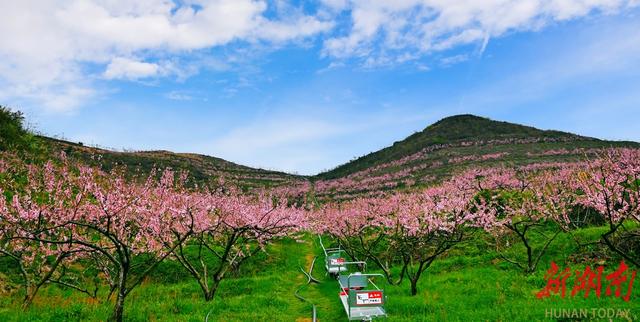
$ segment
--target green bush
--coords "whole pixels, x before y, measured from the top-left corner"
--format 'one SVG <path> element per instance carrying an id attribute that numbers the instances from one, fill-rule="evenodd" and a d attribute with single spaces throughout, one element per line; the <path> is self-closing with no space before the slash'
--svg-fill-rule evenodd
<path id="1" fill-rule="evenodd" d="M 24 117 L 22 113 L 18 111 L 12 111 L 6 107 L 0 106 L 0 151 L 5 151 L 11 149 L 27 147 L 29 143 L 28 140 L 29 134 L 24 128 L 23 124 L 24 120 Z"/>

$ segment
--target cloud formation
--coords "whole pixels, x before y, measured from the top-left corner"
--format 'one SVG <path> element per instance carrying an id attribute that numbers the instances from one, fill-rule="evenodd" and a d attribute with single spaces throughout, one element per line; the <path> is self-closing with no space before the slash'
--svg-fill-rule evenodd
<path id="1" fill-rule="evenodd" d="M 120 79 L 129 80 L 172 76 L 183 79 L 206 67 L 180 63 L 196 55 L 201 62 L 208 49 L 238 44 L 248 48 L 260 43 L 261 48 L 278 48 L 282 43 L 313 39 L 322 42 L 321 55 L 332 58 L 334 63 L 352 59 L 366 67 L 400 64 L 417 60 L 435 52 L 441 52 L 473 43 L 483 52 L 490 38 L 525 30 L 535 30 L 552 23 L 586 16 L 595 12 L 607 14 L 620 12 L 639 3 L 633 0 L 324 0 L 319 4 L 292 4 L 287 1 L 243 0 L 142 0 L 136 1 L 114 0 L 22 0 L 24 1 L 0 1 L 0 101 L 29 100 L 48 109 L 60 111 L 73 109 L 97 92 L 95 81 Z"/>
<path id="2" fill-rule="evenodd" d="M 113 59 L 108 65 L 104 73 L 104 77 L 108 79 L 116 79 L 120 78 L 129 79 L 136 79 L 150 77 L 158 75 L 161 71 L 160 66 L 154 63 L 150 63 L 142 62 L 127 58 L 118 57 Z"/>
<path id="3" fill-rule="evenodd" d="M 419 58 L 423 55 L 434 52 L 444 51 L 461 45 L 478 44 L 482 52 L 491 37 L 498 37 L 510 32 L 539 29 L 553 22 L 564 21 L 585 16 L 596 11 L 607 14 L 617 12 L 639 4 L 635 1 L 619 0 L 463 0 L 458 1 L 440 0 L 399 0 L 395 1 L 375 0 L 324 0 L 325 5 L 337 13 L 348 12 L 350 28 L 341 34 L 332 36 L 324 41 L 324 55 L 336 58 L 361 58 L 368 66 L 391 64 Z"/>
<path id="4" fill-rule="evenodd" d="M 199 50 L 228 44 L 234 41 L 257 42 L 283 42 L 309 36 L 332 28 L 332 23 L 299 13 L 282 19 L 278 17 L 271 18 L 265 17 L 268 7 L 265 1 L 238 0 L 185 1 L 180 5 L 168 0 L 116 1 L 112 0 L 26 1 L 4 1 L 0 3 L 0 67 L 0 83 L 5 89 L 2 98 L 13 97 L 30 98 L 55 109 L 70 108 L 93 89 L 89 83 L 95 75 L 94 68 L 107 79 L 134 79 L 171 74 L 180 72 L 159 65 L 154 59 L 190 53 Z M 64 99 L 69 104 L 62 104 Z M 61 104 L 51 104 L 57 101 Z"/>

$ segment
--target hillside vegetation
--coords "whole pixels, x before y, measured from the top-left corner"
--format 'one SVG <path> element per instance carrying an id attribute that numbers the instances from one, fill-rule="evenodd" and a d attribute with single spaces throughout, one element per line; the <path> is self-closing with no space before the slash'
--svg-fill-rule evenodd
<path id="1" fill-rule="evenodd" d="M 37 154 L 41 141 L 24 127 L 24 117 L 22 113 L 18 111 L 12 111 L 7 108 L 0 106 L 0 151 L 10 151 L 22 154 Z"/>
<path id="2" fill-rule="evenodd" d="M 245 189 L 271 187 L 275 187 L 303 180 L 301 176 L 275 171 L 253 168 L 237 164 L 223 159 L 199 154 L 187 153 L 176 153 L 168 151 L 150 151 L 120 152 L 84 146 L 76 143 L 44 137 L 40 137 L 52 151 L 64 151 L 67 156 L 93 166 L 99 166 L 105 170 L 109 170 L 116 165 L 123 165 L 131 169 L 139 170 L 146 173 L 153 168 L 165 168 L 169 167 L 176 170 L 186 170 L 194 181 L 201 184 L 215 184 L 219 180 L 223 180 L 228 183 L 234 183 Z"/>
<path id="3" fill-rule="evenodd" d="M 640 147 L 639 143 L 622 141 L 606 141 L 564 132 L 540 130 L 532 127 L 497 121 L 471 115 L 459 115 L 443 119 L 408 137 L 390 146 L 362 157 L 310 178 L 315 184 L 315 191 L 320 197 L 346 199 L 361 195 L 373 195 L 390 190 L 413 188 L 419 188 L 437 183 L 470 167 L 523 166 L 534 164 L 547 164 L 551 166 L 558 163 L 576 162 L 594 155 L 605 148 L 618 147 Z"/>
<path id="4" fill-rule="evenodd" d="M 168 168 L 187 171 L 194 182 L 203 185 L 216 185 L 220 179 L 228 183 L 233 183 L 244 189 L 274 187 L 302 180 L 301 176 L 275 171 L 253 168 L 241 165 L 218 158 L 204 155 L 189 153 L 175 153 L 168 151 L 143 151 L 127 152 L 113 151 L 35 134 L 25 128 L 23 115 L 0 106 L 0 151 L 9 151 L 20 154 L 36 161 L 43 161 L 58 156 L 62 151 L 70 159 L 108 171 L 117 166 L 124 166 L 132 173 L 139 172 L 148 173 L 155 168 L 163 169 Z"/>
<path id="5" fill-rule="evenodd" d="M 445 118 L 402 140 L 395 142 L 390 146 L 363 156 L 326 172 L 316 175 L 323 179 L 333 179 L 346 176 L 362 170 L 403 158 L 419 152 L 424 149 L 432 146 L 468 142 L 485 142 L 493 140 L 518 139 L 526 139 L 535 138 L 559 141 L 596 140 L 591 138 L 583 137 L 565 132 L 553 131 L 544 131 L 531 127 L 505 122 L 494 121 L 489 119 L 472 115 L 458 115 Z"/>
<path id="6" fill-rule="evenodd" d="M 348 199 L 363 195 L 376 195 L 390 190 L 419 188 L 437 183 L 469 167 L 524 166 L 531 164 L 549 164 L 575 162 L 595 154 L 603 148 L 618 147 L 640 147 L 637 142 L 607 141 L 558 131 L 542 130 L 527 126 L 493 120 L 472 115 L 459 115 L 445 118 L 390 146 L 366 155 L 328 171 L 309 177 L 243 166 L 217 157 L 188 153 L 175 153 L 168 151 L 145 151 L 125 152 L 113 151 L 43 136 L 35 136 L 22 127 L 22 115 L 3 108 L 0 117 L 3 125 L 0 140 L 0 149 L 23 150 L 27 149 L 43 160 L 64 151 L 67 156 L 83 163 L 109 170 L 117 165 L 125 166 L 131 171 L 149 172 L 153 168 L 170 168 L 188 171 L 193 181 L 201 185 L 216 185 L 220 180 L 237 185 L 246 191 L 257 188 L 292 187 L 306 193 L 311 190 L 320 199 Z"/>

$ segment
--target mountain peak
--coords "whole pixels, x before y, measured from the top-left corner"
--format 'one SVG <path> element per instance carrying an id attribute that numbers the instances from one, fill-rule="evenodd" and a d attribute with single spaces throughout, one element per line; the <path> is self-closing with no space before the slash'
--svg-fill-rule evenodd
<path id="1" fill-rule="evenodd" d="M 462 114 L 444 118 L 427 127 L 422 131 L 414 134 L 405 140 L 411 139 L 420 141 L 425 145 L 441 143 L 452 143 L 463 140 L 475 141 L 486 140 L 510 138 L 514 139 L 523 138 L 575 138 L 589 139 L 569 133 L 557 131 L 541 130 L 533 127 L 502 121 L 495 121 L 488 118 L 469 114 Z"/>
<path id="2" fill-rule="evenodd" d="M 434 124 L 450 122 L 465 121 L 469 122 L 487 120 L 491 120 L 488 118 L 479 116 L 471 114 L 458 114 L 460 115 L 455 115 L 446 117 L 440 120 L 435 123 Z"/>
<path id="3" fill-rule="evenodd" d="M 334 178 L 347 175 L 370 167 L 400 159 L 436 145 L 450 144 L 454 145 L 464 142 L 485 142 L 510 140 L 557 141 L 567 141 L 582 140 L 593 141 L 594 139 L 565 132 L 538 129 L 533 127 L 508 122 L 491 120 L 491 119 L 470 114 L 462 114 L 444 118 L 428 126 L 421 131 L 413 134 L 401 141 L 394 142 L 393 145 L 361 157 L 353 161 L 338 167 L 333 170 L 317 175 L 322 178 Z"/>

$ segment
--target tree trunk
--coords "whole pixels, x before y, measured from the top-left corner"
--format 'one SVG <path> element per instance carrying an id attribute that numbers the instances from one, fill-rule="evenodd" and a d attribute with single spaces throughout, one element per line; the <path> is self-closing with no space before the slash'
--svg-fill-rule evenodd
<path id="1" fill-rule="evenodd" d="M 26 290 L 26 294 L 22 304 L 22 309 L 26 311 L 29 308 L 33 301 L 40 287 L 40 285 L 36 285 Z"/>
<path id="2" fill-rule="evenodd" d="M 123 315 L 124 307 L 125 295 L 123 291 L 119 289 L 118 293 L 115 306 L 111 316 L 108 321 L 119 322 L 123 321 Z"/>
<path id="3" fill-rule="evenodd" d="M 42 278 L 42 279 L 36 282 L 30 282 L 24 269 L 25 268 L 21 268 L 24 276 L 25 280 L 26 295 L 22 305 L 22 309 L 25 310 L 29 308 L 33 301 L 41 286 L 50 280 L 54 273 L 57 269 L 59 265 L 64 259 L 68 255 L 65 253 L 58 255 L 55 261 L 52 265 L 50 269 Z"/>
<path id="4" fill-rule="evenodd" d="M 124 263 L 120 268 L 119 277 L 118 275 L 117 295 L 116 302 L 109 321 L 118 322 L 123 322 L 123 316 L 125 300 L 127 294 L 126 285 L 127 278 L 128 272 L 128 264 Z"/>
<path id="5" fill-rule="evenodd" d="M 219 279 L 216 278 L 208 293 L 205 294 L 205 299 L 207 302 L 212 301 L 218 288 L 222 279 L 221 278 Z"/>
<path id="6" fill-rule="evenodd" d="M 417 285 L 418 279 L 410 279 L 411 283 L 411 296 L 413 296 L 417 295 L 418 290 L 417 289 Z"/>
<path id="7" fill-rule="evenodd" d="M 411 296 L 413 296 L 417 295 L 417 284 L 419 280 L 421 275 L 425 269 L 429 267 L 432 261 L 433 260 L 429 261 L 421 261 L 417 269 L 417 270 L 413 276 L 410 275 L 408 276 L 410 280 L 411 284 Z M 426 263 L 426 268 L 425 266 Z"/>
<path id="8" fill-rule="evenodd" d="M 209 288 L 204 285 L 205 284 L 200 284 L 201 290 L 203 294 L 205 301 L 207 301 L 207 302 L 211 300 L 209 297 Z M 206 281 L 205 282 L 206 284 Z"/>
<path id="9" fill-rule="evenodd" d="M 618 248 L 609 238 L 614 232 L 615 234 L 615 230 L 611 230 L 606 233 L 601 235 L 601 237 L 607 247 L 611 250 L 619 255 L 623 258 L 628 262 L 636 266 L 636 267 L 640 267 L 640 261 L 638 261 L 631 257 L 627 254 Z"/>

